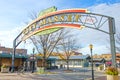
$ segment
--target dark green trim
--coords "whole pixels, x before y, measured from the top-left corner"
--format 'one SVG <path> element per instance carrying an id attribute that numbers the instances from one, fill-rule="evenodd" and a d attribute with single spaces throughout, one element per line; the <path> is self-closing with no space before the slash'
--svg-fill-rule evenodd
<path id="1" fill-rule="evenodd" d="M 3 54 L 0 54 L 0 58 L 12 58 L 12 54 L 5 53 L 1 53 Z M 16 54 L 15 57 L 16 58 L 29 58 L 25 55 L 20 55 Z"/>

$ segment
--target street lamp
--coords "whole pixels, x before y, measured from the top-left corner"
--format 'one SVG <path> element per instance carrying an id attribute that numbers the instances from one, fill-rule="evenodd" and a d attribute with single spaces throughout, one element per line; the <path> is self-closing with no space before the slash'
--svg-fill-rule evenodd
<path id="1" fill-rule="evenodd" d="M 94 76 L 93 63 L 93 54 L 92 56 L 93 45 L 91 43 L 89 46 L 91 54 L 91 63 L 92 75 L 92 80 L 94 80 Z"/>
<path id="2" fill-rule="evenodd" d="M 34 56 L 35 48 L 33 48 L 33 59 L 32 64 L 33 62 L 32 67 L 32 73 L 34 73 Z"/>

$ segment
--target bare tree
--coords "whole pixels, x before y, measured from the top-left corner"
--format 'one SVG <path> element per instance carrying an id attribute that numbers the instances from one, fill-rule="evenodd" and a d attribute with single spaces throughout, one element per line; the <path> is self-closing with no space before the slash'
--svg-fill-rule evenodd
<path id="1" fill-rule="evenodd" d="M 54 48 L 57 44 L 63 37 L 66 33 L 62 32 L 65 30 L 62 28 L 60 30 L 54 33 L 49 34 L 45 35 L 36 35 L 31 37 L 30 40 L 32 41 L 36 48 L 38 52 L 38 53 L 43 55 L 42 58 L 42 66 L 45 67 L 46 67 L 46 59 L 48 59 L 52 52 L 53 52 Z M 31 20 L 35 19 L 39 16 L 37 16 L 37 12 L 33 11 L 29 16 Z"/>
<path id="2" fill-rule="evenodd" d="M 30 40 L 32 41 L 36 48 L 38 52 L 38 53 L 43 55 L 42 58 L 42 62 L 43 62 L 42 66 L 45 67 L 46 67 L 46 58 L 47 60 L 55 48 L 56 46 L 60 44 L 60 42 L 64 41 L 65 38 L 70 37 L 67 35 L 66 37 L 66 33 L 67 34 L 71 31 L 67 31 L 63 28 L 61 28 L 61 29 L 53 33 L 45 35 L 36 35 L 31 37 Z M 30 16 L 30 17 L 32 20 L 38 17 L 35 15 L 37 15 L 36 11 L 35 13 L 34 11 Z M 68 43 L 70 43 L 69 41 Z M 69 58 L 68 56 L 67 58 Z"/>
<path id="3" fill-rule="evenodd" d="M 45 67 L 46 67 L 46 61 L 49 57 L 55 48 L 57 44 L 58 45 L 59 42 L 65 38 L 65 34 L 69 33 L 63 29 L 60 30 L 54 33 L 45 35 L 33 36 L 30 38 L 35 46 L 38 52 L 38 53 L 43 54 L 42 59 L 43 59 L 43 63 L 42 66 Z"/>
<path id="4" fill-rule="evenodd" d="M 115 39 L 116 43 L 116 47 L 117 51 L 119 51 L 120 53 L 120 33 L 118 33 L 117 35 L 116 33 Z"/>
<path id="5" fill-rule="evenodd" d="M 115 36 L 115 45 L 116 51 L 120 52 L 120 33 L 118 32 Z M 106 46 L 106 49 L 107 47 L 110 51 L 110 46 Z M 106 39 L 107 42 L 110 42 L 110 39 Z"/>
<path id="6" fill-rule="evenodd" d="M 74 53 L 72 52 L 79 48 L 79 46 L 78 48 L 76 43 L 77 43 L 76 39 L 71 36 L 67 37 L 69 38 L 63 39 L 62 39 L 59 46 L 59 50 L 63 52 L 62 54 L 63 56 L 62 57 L 65 61 L 67 65 L 67 70 L 69 70 L 69 60 L 72 54 Z"/>

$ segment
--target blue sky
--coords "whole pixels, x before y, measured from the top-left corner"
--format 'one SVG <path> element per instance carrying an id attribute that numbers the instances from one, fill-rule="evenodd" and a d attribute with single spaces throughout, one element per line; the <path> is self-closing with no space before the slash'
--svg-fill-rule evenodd
<path id="1" fill-rule="evenodd" d="M 118 31 L 119 33 L 120 17 L 120 0 L 19 0 L 0 0 L 0 42 L 2 46 L 11 47 L 12 47 L 12 42 L 14 38 L 18 35 L 23 28 L 24 26 L 25 28 L 25 22 L 29 22 L 30 20 L 30 13 L 34 12 L 38 12 L 42 10 L 52 6 L 56 6 L 58 9 L 59 10 L 73 8 L 84 8 L 89 10 L 90 12 L 97 13 L 114 17 L 116 22 L 117 33 Z M 109 48 L 107 48 L 109 44 L 106 40 L 109 39 L 109 36 L 95 31 L 94 32 L 91 30 L 86 29 L 82 31 L 81 30 L 80 34 L 85 34 L 80 36 L 80 41 L 83 47 L 83 49 L 79 50 L 85 53 L 87 53 L 88 49 L 88 45 L 92 43 L 94 44 L 95 48 L 95 53 L 109 53 Z M 26 45 L 30 47 L 24 47 L 26 48 L 31 49 L 31 47 L 30 45 Z M 95 36 L 92 35 L 94 34 Z M 89 34 L 90 33 L 92 34 Z M 97 36 L 98 35 L 100 36 Z M 22 47 L 23 49 L 23 46 Z"/>

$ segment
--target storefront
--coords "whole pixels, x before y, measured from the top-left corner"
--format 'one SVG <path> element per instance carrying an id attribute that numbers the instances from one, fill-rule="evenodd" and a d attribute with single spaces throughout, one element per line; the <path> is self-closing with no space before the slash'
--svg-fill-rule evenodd
<path id="1" fill-rule="evenodd" d="M 4 53 L 0 53 L 0 67 L 4 65 L 10 68 L 8 69 L 11 70 L 12 62 L 12 54 Z M 19 66 L 24 64 L 25 61 L 26 63 L 27 57 L 26 55 L 22 55 L 16 54 L 15 57 L 15 67 L 14 65 L 15 69 L 16 70 L 17 70 Z"/>

